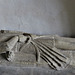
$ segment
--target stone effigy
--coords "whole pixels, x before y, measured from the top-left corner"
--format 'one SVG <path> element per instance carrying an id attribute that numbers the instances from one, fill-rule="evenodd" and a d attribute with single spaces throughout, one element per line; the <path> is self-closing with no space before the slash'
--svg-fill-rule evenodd
<path id="1" fill-rule="evenodd" d="M 16 62 L 21 64 L 21 62 L 23 63 L 27 62 L 26 63 L 30 62 L 28 63 L 37 64 L 41 63 L 41 64 L 45 61 L 46 64 L 50 66 L 49 67 L 53 69 L 60 70 L 65 69 L 69 64 L 70 66 L 71 61 L 69 57 L 65 56 L 67 55 L 62 53 L 62 49 L 65 50 L 75 50 L 75 39 L 73 38 L 69 38 L 61 37 L 57 35 L 44 35 L 46 36 L 42 35 L 43 36 L 39 35 L 35 35 L 27 33 L 25 33 L 17 31 L 1 30 L 0 33 L 0 56 L 4 58 L 2 58 L 0 59 L 1 63 L 2 61 L 7 62 L 12 62 L 12 63 Z M 24 65 L 26 65 L 25 63 Z"/>

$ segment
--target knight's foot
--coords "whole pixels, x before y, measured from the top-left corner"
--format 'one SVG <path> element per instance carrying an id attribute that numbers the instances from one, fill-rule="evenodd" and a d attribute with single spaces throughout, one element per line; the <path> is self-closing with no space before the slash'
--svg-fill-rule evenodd
<path id="1" fill-rule="evenodd" d="M 9 52 L 11 51 L 7 51 L 6 54 L 6 56 L 7 60 L 12 62 L 14 59 L 15 55 L 13 51 Z"/>

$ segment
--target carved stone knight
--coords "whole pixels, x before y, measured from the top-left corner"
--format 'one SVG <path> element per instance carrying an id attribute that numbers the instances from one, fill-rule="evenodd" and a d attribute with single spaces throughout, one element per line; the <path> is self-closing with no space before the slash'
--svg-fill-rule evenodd
<path id="1" fill-rule="evenodd" d="M 12 62 L 12 64 L 15 60 L 16 57 L 17 60 L 15 61 L 20 62 L 22 61 L 25 62 L 25 61 L 22 60 L 30 61 L 28 62 L 35 61 L 37 63 L 41 63 L 41 57 L 45 62 L 46 60 L 46 62 L 49 66 L 50 67 L 57 70 L 61 70 L 68 66 L 70 64 L 71 60 L 65 55 L 61 52 L 62 48 L 64 50 L 75 50 L 75 39 L 73 38 L 68 38 L 62 37 L 55 35 L 47 35 L 43 36 L 42 34 L 42 36 L 38 35 L 34 35 L 26 33 L 13 31 L 3 30 L 1 30 L 0 33 L 0 54 L 3 55 L 4 53 L 5 60 L 9 62 Z M 29 54 L 29 57 L 25 59 L 26 55 L 27 57 Z M 35 58 L 34 56 L 35 54 Z"/>

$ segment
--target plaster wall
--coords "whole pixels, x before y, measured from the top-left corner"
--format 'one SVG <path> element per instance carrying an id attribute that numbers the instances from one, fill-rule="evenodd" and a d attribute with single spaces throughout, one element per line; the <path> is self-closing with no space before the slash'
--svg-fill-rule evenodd
<path id="1" fill-rule="evenodd" d="M 75 34 L 75 0 L 0 0 L 0 29 L 10 30 L 14 30 L 23 31 L 28 33 L 41 34 L 57 34 L 61 36 L 74 36 Z"/>

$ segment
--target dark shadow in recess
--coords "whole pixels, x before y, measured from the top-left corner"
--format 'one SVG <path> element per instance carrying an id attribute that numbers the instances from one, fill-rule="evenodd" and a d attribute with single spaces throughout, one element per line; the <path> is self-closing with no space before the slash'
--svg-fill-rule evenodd
<path id="1" fill-rule="evenodd" d="M 67 27 L 70 29 L 70 35 L 68 36 L 73 37 L 75 37 L 75 0 L 61 0 L 61 2 L 63 5 L 65 9 L 68 16 L 69 24 Z M 64 30 L 64 29 L 63 28 L 63 30 Z M 66 28 L 66 30 L 67 30 L 67 29 Z M 65 34 L 65 36 L 66 36 L 66 35 Z"/>

